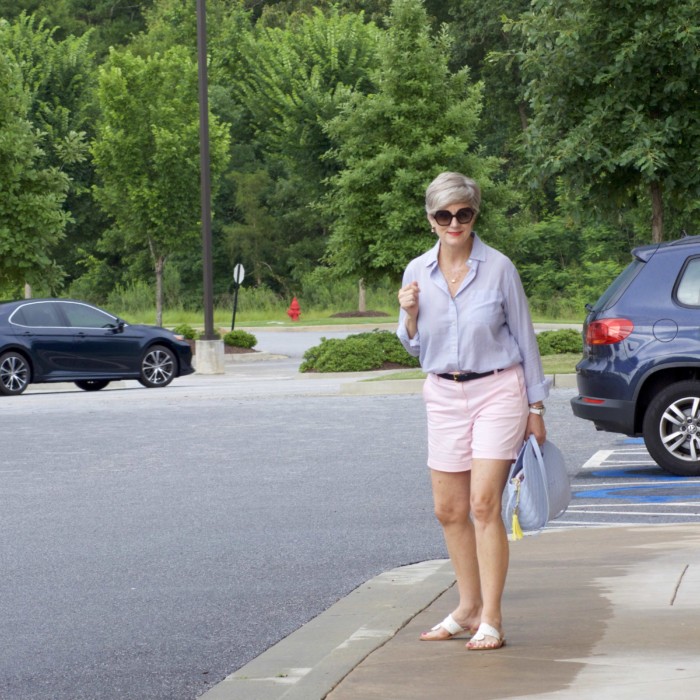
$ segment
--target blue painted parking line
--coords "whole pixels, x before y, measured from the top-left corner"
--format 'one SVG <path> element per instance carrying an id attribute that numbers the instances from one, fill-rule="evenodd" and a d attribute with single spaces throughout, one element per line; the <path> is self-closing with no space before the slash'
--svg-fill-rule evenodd
<path id="1" fill-rule="evenodd" d="M 579 491 L 573 494 L 574 498 L 599 499 L 632 500 L 636 503 L 671 503 L 675 501 L 686 501 L 700 498 L 700 481 L 694 481 L 690 483 L 685 483 L 681 486 L 669 483 L 655 483 L 650 485 L 616 486 Z M 674 490 L 674 493 L 663 493 L 661 492 Z"/>
<path id="2" fill-rule="evenodd" d="M 598 478 L 617 478 L 642 479 L 657 481 L 676 481 L 684 479 L 684 477 L 675 476 L 667 472 L 658 472 L 659 467 L 646 468 L 632 467 L 625 469 L 602 469 L 599 471 L 591 472 L 591 476 Z"/>
<path id="3" fill-rule="evenodd" d="M 568 514 L 561 521 L 562 526 L 569 522 L 575 525 L 605 521 L 630 522 L 630 520 L 645 522 L 677 520 L 700 519 L 700 479 L 676 476 L 661 469 L 650 456 L 641 438 L 627 438 L 618 442 L 615 448 L 597 451 L 583 466 L 579 474 L 584 483 L 572 483 L 573 498 Z"/>

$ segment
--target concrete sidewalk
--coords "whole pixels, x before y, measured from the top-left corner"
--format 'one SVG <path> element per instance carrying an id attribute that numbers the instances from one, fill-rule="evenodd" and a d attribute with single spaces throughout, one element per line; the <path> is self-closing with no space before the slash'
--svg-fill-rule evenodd
<path id="1" fill-rule="evenodd" d="M 404 700 L 438 697 L 442 700 L 520 698 L 635 700 L 643 699 L 686 700 L 697 698 L 700 686 L 700 525 L 693 525 L 557 529 L 511 544 L 511 568 L 503 603 L 507 645 L 498 651 L 472 652 L 464 648 L 465 638 L 438 643 L 419 642 L 419 633 L 440 621 L 455 607 L 457 599 L 451 567 L 447 561 L 426 562 L 390 571 L 373 579 L 207 692 L 203 700 Z"/>

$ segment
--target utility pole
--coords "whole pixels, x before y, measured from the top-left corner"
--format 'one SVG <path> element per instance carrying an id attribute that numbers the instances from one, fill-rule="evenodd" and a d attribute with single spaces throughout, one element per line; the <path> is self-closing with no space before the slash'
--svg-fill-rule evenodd
<path id="1" fill-rule="evenodd" d="M 206 25 L 206 7 L 205 0 L 197 0 L 197 31 L 200 128 L 200 175 L 202 231 L 203 273 L 204 340 L 215 340 L 213 314 L 213 268 L 211 218 L 211 200 L 208 101 L 207 50 Z"/>

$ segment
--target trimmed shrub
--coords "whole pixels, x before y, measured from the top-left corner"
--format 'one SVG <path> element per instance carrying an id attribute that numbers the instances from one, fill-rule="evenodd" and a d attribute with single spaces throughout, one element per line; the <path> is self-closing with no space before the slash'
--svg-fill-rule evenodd
<path id="1" fill-rule="evenodd" d="M 234 330 L 225 334 L 223 337 L 224 344 L 232 347 L 253 348 L 257 343 L 257 338 L 252 334 L 242 330 Z"/>
<path id="2" fill-rule="evenodd" d="M 388 331 L 374 331 L 347 336 L 345 339 L 321 339 L 321 344 L 308 349 L 305 354 L 299 371 L 336 372 L 365 371 L 380 369 L 387 363 L 404 367 L 419 367 L 418 359 L 410 355 L 403 347 L 395 334 Z"/>
<path id="3" fill-rule="evenodd" d="M 189 340 L 194 340 L 197 336 L 197 331 L 188 324 L 184 323 L 176 326 L 172 329 L 173 333 L 180 335 Z"/>
<path id="4" fill-rule="evenodd" d="M 581 332 L 571 329 L 561 329 L 552 331 L 544 331 L 536 335 L 541 356 L 542 355 L 547 355 L 569 353 L 581 353 L 583 349 L 583 345 Z"/>

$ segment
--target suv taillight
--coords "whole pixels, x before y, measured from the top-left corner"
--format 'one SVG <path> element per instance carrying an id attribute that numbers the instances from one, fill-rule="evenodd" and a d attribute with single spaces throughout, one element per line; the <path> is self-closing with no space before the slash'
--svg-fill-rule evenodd
<path id="1" fill-rule="evenodd" d="M 610 318 L 593 321 L 588 326 L 586 334 L 586 344 L 591 345 L 600 345 L 615 344 L 627 338 L 632 332 L 634 328 L 633 322 L 627 319 L 621 318 Z"/>

